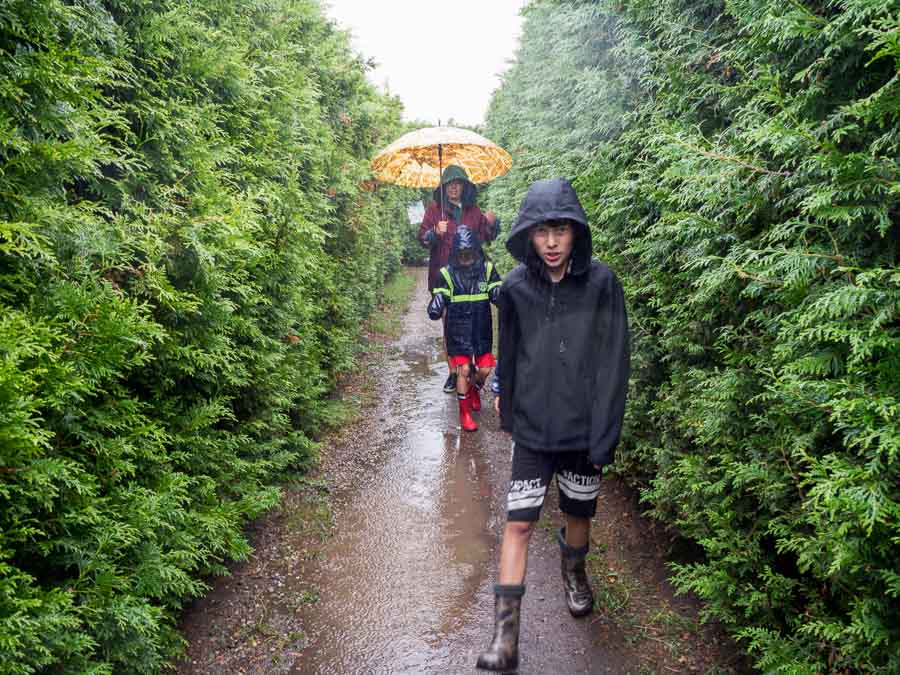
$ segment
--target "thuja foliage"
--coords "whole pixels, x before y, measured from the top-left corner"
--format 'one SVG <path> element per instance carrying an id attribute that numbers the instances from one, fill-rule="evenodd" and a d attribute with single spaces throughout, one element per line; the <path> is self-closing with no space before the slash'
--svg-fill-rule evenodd
<path id="1" fill-rule="evenodd" d="M 366 67 L 314 0 L 5 0 L 0 3 L 0 672 L 153 672 L 163 667 L 181 645 L 174 626 L 181 603 L 205 591 L 202 579 L 250 551 L 240 527 L 277 501 L 276 481 L 309 465 L 323 414 L 322 394 L 350 358 L 358 325 L 375 303 L 385 275 L 398 265 L 405 211 L 397 193 L 367 184 L 367 158 L 400 131 L 400 104 L 366 84 Z"/>
<path id="2" fill-rule="evenodd" d="M 701 546 L 702 560 L 675 566 L 675 583 L 705 599 L 708 614 L 718 617 L 741 639 L 762 671 L 798 673 L 900 672 L 900 180 L 900 2 L 857 0 L 778 2 L 767 0 L 610 0 L 563 2 L 540 0 L 527 6 L 521 48 L 491 106 L 487 134 L 516 153 L 516 168 L 490 188 L 492 206 L 511 218 L 530 179 L 560 174 L 573 177 L 591 215 L 596 255 L 610 263 L 626 285 L 634 342 L 634 365 L 628 421 L 617 469 L 640 483 L 652 513 Z"/>

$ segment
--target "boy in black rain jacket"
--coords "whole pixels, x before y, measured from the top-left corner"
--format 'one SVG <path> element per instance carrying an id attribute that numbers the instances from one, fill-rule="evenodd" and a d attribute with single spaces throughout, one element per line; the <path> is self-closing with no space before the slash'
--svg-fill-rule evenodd
<path id="1" fill-rule="evenodd" d="M 486 259 L 476 234 L 467 227 L 460 227 L 456 231 L 448 265 L 440 269 L 428 310 L 430 319 L 437 320 L 447 311 L 446 337 L 447 351 L 451 365 L 457 372 L 456 384 L 461 426 L 465 431 L 475 431 L 478 427 L 470 413 L 481 409 L 479 392 L 495 363 L 492 351 L 492 320 L 490 303 L 496 301 L 501 281 L 491 262 Z M 473 360 L 477 370 L 473 376 L 471 364 Z"/>
<path id="2" fill-rule="evenodd" d="M 591 238 L 587 218 L 571 184 L 562 178 L 532 183 L 505 246 L 521 264 L 504 279 L 498 300 L 500 327 L 499 363 L 497 370 L 501 427 L 512 435 L 514 446 L 511 481 L 507 501 L 508 518 L 501 547 L 499 581 L 495 588 L 495 629 L 492 644 L 478 659 L 478 668 L 505 671 L 517 668 L 519 621 L 530 535 L 538 519 L 550 481 L 556 474 L 560 507 L 567 521 L 558 536 L 566 603 L 572 616 L 584 616 L 592 611 L 593 597 L 585 569 L 591 519 L 595 514 L 602 466 L 612 463 L 621 432 L 630 367 L 629 336 L 623 290 L 617 278 L 607 266 L 591 258 Z"/>

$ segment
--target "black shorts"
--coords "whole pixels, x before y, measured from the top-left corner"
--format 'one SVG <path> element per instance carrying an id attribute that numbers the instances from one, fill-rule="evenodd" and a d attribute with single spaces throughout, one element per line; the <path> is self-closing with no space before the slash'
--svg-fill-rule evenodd
<path id="1" fill-rule="evenodd" d="M 508 521 L 537 521 L 551 480 L 556 474 L 560 508 L 563 513 L 576 517 L 589 518 L 595 516 L 597 499 L 600 491 L 601 471 L 590 462 L 587 451 L 557 452 L 544 452 L 530 449 L 514 443 L 512 466 L 512 474 L 507 502 Z"/>

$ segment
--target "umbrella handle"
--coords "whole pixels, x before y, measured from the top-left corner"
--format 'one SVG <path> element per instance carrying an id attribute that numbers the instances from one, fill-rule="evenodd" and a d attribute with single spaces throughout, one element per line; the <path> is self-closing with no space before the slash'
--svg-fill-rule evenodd
<path id="1" fill-rule="evenodd" d="M 439 172 L 439 183 L 438 187 L 440 198 L 440 209 L 441 215 L 440 220 L 444 220 L 444 195 L 441 181 L 442 175 L 442 145 L 438 144 Z"/>

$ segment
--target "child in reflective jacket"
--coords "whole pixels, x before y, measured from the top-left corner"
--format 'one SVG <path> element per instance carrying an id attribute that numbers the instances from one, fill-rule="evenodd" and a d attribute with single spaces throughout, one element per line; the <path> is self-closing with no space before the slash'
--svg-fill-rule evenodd
<path id="1" fill-rule="evenodd" d="M 496 302 L 501 280 L 493 265 L 486 257 L 475 233 L 465 227 L 460 227 L 455 234 L 449 264 L 441 268 L 428 308 L 429 318 L 437 320 L 447 313 L 447 349 L 451 365 L 457 372 L 457 394 L 461 427 L 467 431 L 476 431 L 478 426 L 470 413 L 481 409 L 480 391 L 495 364 L 492 348 L 493 329 L 492 324 L 491 303 Z"/>

